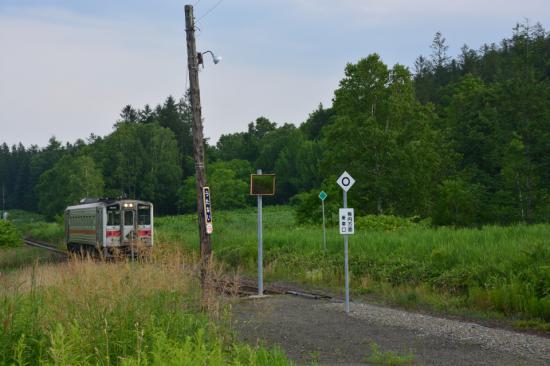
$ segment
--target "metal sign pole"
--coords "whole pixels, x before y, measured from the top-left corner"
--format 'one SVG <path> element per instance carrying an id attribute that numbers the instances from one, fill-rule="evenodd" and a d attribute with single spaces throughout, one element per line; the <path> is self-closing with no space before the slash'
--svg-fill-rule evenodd
<path id="1" fill-rule="evenodd" d="M 324 200 L 322 200 L 322 206 L 323 224 L 323 247 L 325 254 L 327 250 L 326 243 L 326 232 L 325 215 L 325 211 Z"/>
<path id="2" fill-rule="evenodd" d="M 346 313 L 349 313 L 349 279 L 348 256 L 348 239 L 349 235 L 345 233 L 344 237 L 345 263 L 345 309 Z M 347 209 L 347 191 L 343 189 L 343 207 Z"/>
<path id="3" fill-rule="evenodd" d="M 257 198 L 258 220 L 258 295 L 263 295 L 263 254 L 262 219 L 262 195 L 258 195 Z M 258 169 L 256 174 L 262 174 L 262 170 Z"/>
<path id="4" fill-rule="evenodd" d="M 343 208 L 339 210 L 339 216 L 340 234 L 344 235 L 345 265 L 345 309 L 346 313 L 349 313 L 350 304 L 349 303 L 349 270 L 348 243 L 349 235 L 355 233 L 354 226 L 354 209 L 347 209 L 347 191 L 354 185 L 355 181 L 346 171 L 338 178 L 337 183 L 343 190 Z"/>

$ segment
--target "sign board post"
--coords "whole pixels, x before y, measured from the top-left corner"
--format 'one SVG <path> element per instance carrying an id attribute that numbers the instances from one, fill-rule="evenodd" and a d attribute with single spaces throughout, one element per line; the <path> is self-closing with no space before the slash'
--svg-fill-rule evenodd
<path id="1" fill-rule="evenodd" d="M 262 210 L 263 206 L 263 201 L 262 199 L 263 195 L 275 195 L 275 174 L 262 174 L 262 170 L 258 169 L 256 174 L 251 174 L 250 195 L 257 195 L 258 223 L 258 295 L 263 296 L 263 232 L 262 228 L 263 214 Z"/>
<path id="2" fill-rule="evenodd" d="M 356 181 L 345 171 L 337 180 L 338 185 L 343 189 L 343 208 L 339 210 L 339 220 L 340 234 L 344 236 L 344 247 L 345 255 L 344 259 L 345 273 L 345 309 L 346 313 L 349 313 L 349 271 L 348 238 L 349 234 L 354 234 L 354 214 L 353 209 L 347 209 L 347 192 Z"/>
<path id="3" fill-rule="evenodd" d="M 263 195 L 258 195 L 257 198 L 258 221 L 257 225 L 258 225 L 257 231 L 258 241 L 258 295 L 263 295 L 263 199 Z M 262 170 L 258 169 L 256 174 L 262 174 Z"/>
<path id="4" fill-rule="evenodd" d="M 319 197 L 321 201 L 322 205 L 322 209 L 323 229 L 323 249 L 326 254 L 327 249 L 326 244 L 326 237 L 325 210 L 324 202 L 328 195 L 323 191 L 322 190 L 319 194 Z"/>

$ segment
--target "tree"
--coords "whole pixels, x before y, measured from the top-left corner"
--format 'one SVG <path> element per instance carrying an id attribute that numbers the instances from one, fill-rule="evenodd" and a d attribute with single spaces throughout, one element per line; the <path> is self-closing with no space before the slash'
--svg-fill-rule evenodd
<path id="1" fill-rule="evenodd" d="M 321 138 L 321 134 L 323 127 L 327 126 L 331 122 L 334 115 L 334 110 L 331 108 L 325 109 L 321 103 L 315 111 L 310 114 L 308 120 L 303 123 L 300 127 L 300 129 L 303 133 L 305 138 L 309 140 L 318 140 Z"/>
<path id="2" fill-rule="evenodd" d="M 259 141 L 259 152 L 255 161 L 254 166 L 262 169 L 266 173 L 274 171 L 276 160 L 281 152 L 289 143 L 292 139 L 299 138 L 300 133 L 294 125 L 290 124 L 286 124 L 278 128 L 269 131 L 264 134 Z"/>
<path id="3" fill-rule="evenodd" d="M 228 160 L 239 159 L 248 160 L 253 154 L 250 153 L 250 146 L 246 143 L 248 135 L 244 131 L 239 133 L 227 134 L 222 134 L 218 141 L 216 145 L 217 157 L 223 160 Z"/>
<path id="4" fill-rule="evenodd" d="M 432 57 L 431 55 L 432 62 L 436 70 L 445 68 L 448 64 L 450 59 L 447 53 L 449 47 L 446 43 L 446 39 L 443 37 L 442 33 L 438 31 L 435 35 L 431 46 L 432 52 Z"/>
<path id="5" fill-rule="evenodd" d="M 101 172 L 96 166 L 92 158 L 85 156 L 79 156 L 75 157 L 67 155 L 60 159 L 53 167 L 42 174 L 39 179 L 37 190 L 40 211 L 50 218 L 63 212 L 64 208 L 69 205 L 78 203 L 81 198 L 88 197 L 101 197 L 103 193 L 104 183 Z"/>
<path id="6" fill-rule="evenodd" d="M 460 179 L 450 179 L 443 181 L 439 187 L 439 192 L 435 214 L 433 218 L 435 224 L 444 225 L 451 225 L 468 226 L 480 222 L 480 202 L 484 201 L 482 200 L 483 189 L 478 185 L 470 184 Z"/>
<path id="7" fill-rule="evenodd" d="M 120 118 L 121 118 L 118 123 L 137 123 L 138 121 L 139 116 L 138 111 L 137 111 L 130 105 L 126 105 L 122 110 L 120 114 Z"/>
<path id="8" fill-rule="evenodd" d="M 250 163 L 246 161 L 234 159 L 229 161 L 218 161 L 213 163 L 208 166 L 208 180 L 211 190 L 213 209 L 228 209 L 241 208 L 247 206 L 249 199 L 249 176 L 252 171 Z M 191 212 L 195 210 L 196 200 L 195 180 L 193 176 L 185 179 L 184 183 L 178 194 L 179 198 L 178 207 L 186 212 Z"/>
<path id="9" fill-rule="evenodd" d="M 323 179 L 320 168 L 320 164 L 322 157 L 321 145 L 315 141 L 306 141 L 299 131 L 295 131 L 288 139 L 286 145 L 278 155 L 275 165 L 275 171 L 277 175 L 277 193 L 276 197 L 277 201 L 286 203 L 295 195 L 319 187 Z"/>
<path id="10" fill-rule="evenodd" d="M 176 211 L 177 205 L 176 197 L 180 181 L 182 177 L 181 162 L 176 139 L 172 131 L 155 123 L 149 124 L 127 124 L 121 125 L 97 147 L 98 151 L 97 158 L 100 162 L 105 178 L 108 194 L 114 196 L 121 196 L 152 201 L 158 213 L 172 213 Z"/>
<path id="11" fill-rule="evenodd" d="M 31 155 L 30 168 L 30 173 L 27 180 L 29 187 L 36 187 L 40 176 L 46 171 L 52 168 L 55 164 L 65 153 L 61 143 L 54 137 L 51 137 L 47 146 L 40 150 L 36 147 Z M 36 195 L 35 189 L 29 189 L 27 201 L 33 205 L 26 209 L 37 211 L 38 209 L 38 199 Z"/>
<path id="12" fill-rule="evenodd" d="M 335 121 L 325 129 L 323 143 L 325 154 L 322 168 L 326 176 L 346 170 L 356 178 L 357 182 L 351 201 L 362 213 L 389 213 L 405 215 L 429 215 L 436 194 L 435 187 L 445 175 L 445 170 L 452 158 L 443 134 L 437 132 L 433 125 L 436 116 L 430 107 L 420 105 L 415 98 L 412 76 L 406 67 L 395 65 L 390 71 L 376 54 L 346 67 L 345 77 L 340 83 L 340 88 L 336 90 L 334 99 Z"/>

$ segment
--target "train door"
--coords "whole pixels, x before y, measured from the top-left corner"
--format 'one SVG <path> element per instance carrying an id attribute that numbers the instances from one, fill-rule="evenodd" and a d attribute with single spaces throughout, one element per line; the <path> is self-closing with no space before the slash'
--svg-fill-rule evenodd
<path id="1" fill-rule="evenodd" d="M 126 242 L 130 245 L 134 245 L 134 239 L 136 236 L 136 227 L 135 212 L 133 208 L 125 208 L 123 212 L 123 234 L 124 242 Z"/>
<path id="2" fill-rule="evenodd" d="M 96 226 L 96 247 L 99 251 L 99 249 L 104 243 L 103 242 L 103 208 L 101 207 L 97 207 L 96 210 L 96 216 L 95 220 Z"/>

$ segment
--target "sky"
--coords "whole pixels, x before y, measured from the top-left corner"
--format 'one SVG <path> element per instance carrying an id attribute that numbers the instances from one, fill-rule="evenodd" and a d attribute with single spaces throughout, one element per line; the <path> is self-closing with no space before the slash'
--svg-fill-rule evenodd
<path id="1" fill-rule="evenodd" d="M 214 144 L 221 134 L 246 130 L 248 123 L 263 115 L 276 123 L 302 123 L 319 104 L 330 106 L 334 91 L 343 77 L 345 65 L 377 52 L 388 65 L 403 64 L 413 69 L 415 59 L 420 55 L 429 55 L 431 42 L 435 33 L 440 31 L 446 39 L 450 56 L 456 56 L 464 43 L 474 48 L 509 37 L 516 22 L 538 22 L 550 30 L 550 0 L 332 0 L 128 0 L 0 0 L 0 142 L 45 146 L 52 135 L 66 143 L 92 134 L 105 135 L 111 133 L 122 108 L 128 103 L 137 108 L 161 103 L 170 95 L 181 98 L 187 86 L 184 4 L 193 3 L 198 28 L 196 48 L 200 51 L 210 50 L 224 58 L 217 66 L 207 59 L 200 80 L 205 135 Z"/>

